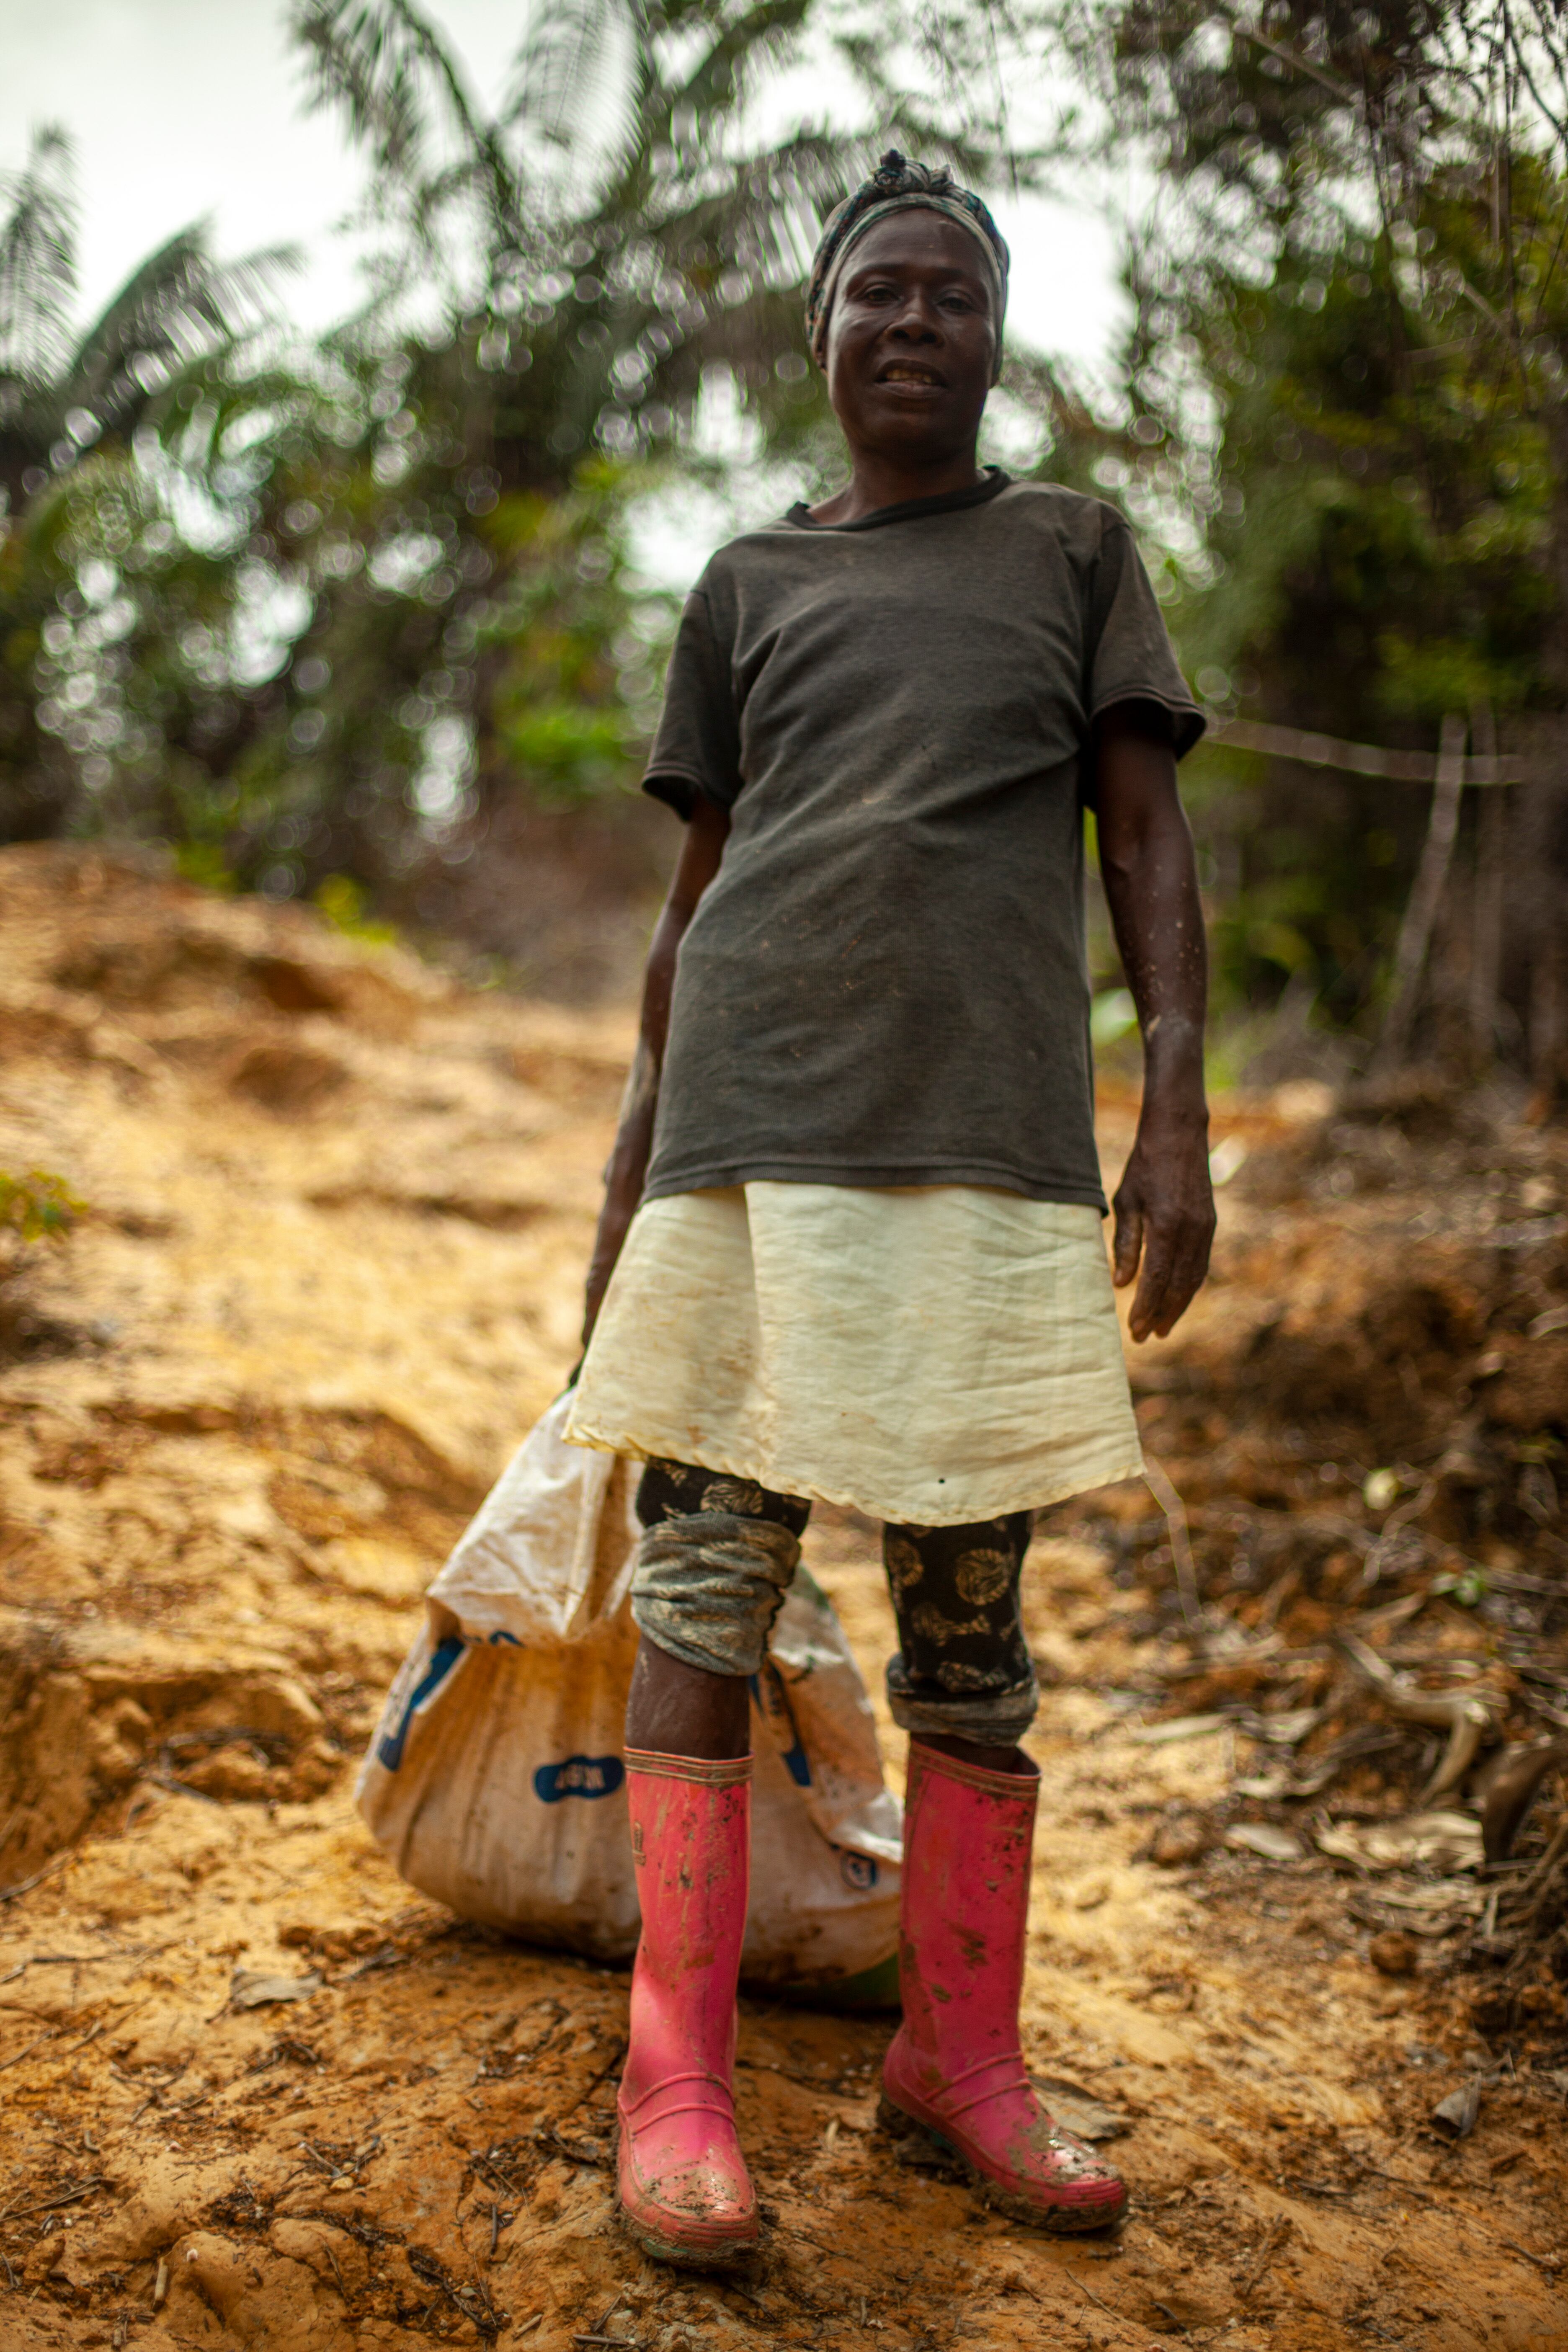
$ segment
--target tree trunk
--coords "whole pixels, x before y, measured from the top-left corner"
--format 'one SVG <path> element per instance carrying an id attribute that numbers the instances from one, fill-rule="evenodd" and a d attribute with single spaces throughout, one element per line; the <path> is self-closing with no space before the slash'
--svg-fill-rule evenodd
<path id="1" fill-rule="evenodd" d="M 1539 940 L 1532 966 L 1529 1026 L 1531 1067 L 1540 1107 L 1549 1111 L 1557 1095 L 1564 1035 L 1563 961 L 1560 940 L 1548 936 Z"/>
<path id="2" fill-rule="evenodd" d="M 1421 858 L 1401 927 L 1395 955 L 1391 1005 L 1374 1058 L 1374 1067 L 1390 1069 L 1407 1060 L 1429 946 L 1452 859 L 1463 789 L 1466 721 L 1452 714 L 1444 719 L 1429 822 Z"/>
<path id="3" fill-rule="evenodd" d="M 1568 963 L 1563 953 L 1563 907 L 1568 895 L 1568 785 L 1559 782 L 1568 748 L 1560 731 L 1546 737 L 1539 773 L 1520 792 L 1512 850 L 1516 887 L 1510 894 L 1510 927 L 1516 920 L 1528 966 L 1524 1004 L 1529 1067 L 1540 1104 L 1550 1107 L 1563 1086 L 1565 1048 L 1568 1045 Z"/>
<path id="4" fill-rule="evenodd" d="M 1488 1068 L 1495 1058 L 1501 975 L 1508 823 L 1507 788 L 1493 782 L 1481 792 L 1478 814 L 1469 989 L 1469 1022 L 1474 1055 L 1479 1067 Z M 1478 759 L 1497 759 L 1496 731 L 1491 705 L 1484 702 L 1472 714 L 1472 748 Z"/>

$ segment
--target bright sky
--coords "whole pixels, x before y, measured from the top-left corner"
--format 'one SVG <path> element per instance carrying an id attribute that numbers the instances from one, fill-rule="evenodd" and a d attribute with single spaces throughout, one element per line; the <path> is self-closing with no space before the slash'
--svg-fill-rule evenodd
<path id="1" fill-rule="evenodd" d="M 5 73 L 0 78 L 0 168 L 20 165 L 34 125 L 58 121 L 77 142 L 82 199 L 83 312 L 100 307 L 153 246 L 195 219 L 211 214 L 221 249 L 231 254 L 284 241 L 307 247 L 309 268 L 290 295 L 294 316 L 306 327 L 328 323 L 352 305 L 357 289 L 351 246 L 331 231 L 354 201 L 360 173 L 331 118 L 301 116 L 300 71 L 287 47 L 283 8 L 274 0 L 70 0 L 69 6 L 25 7 L 16 0 L 5 10 Z M 1037 346 L 1086 361 L 1101 358 L 1122 315 L 1110 230 L 1094 214 L 1058 205 L 1001 203 L 995 208 L 1015 253 L 1014 331 Z M 479 90 L 491 95 L 500 88 L 527 12 L 523 0 L 437 0 L 430 12 L 449 30 Z"/>
<path id="2" fill-rule="evenodd" d="M 331 116 L 301 113 L 301 72 L 288 47 L 281 0 L 74 0 L 50 7 L 11 0 L 5 11 L 4 72 L 0 77 L 0 170 L 20 166 L 34 126 L 58 121 L 76 142 L 80 197 L 81 318 L 93 316 L 151 248 L 194 220 L 211 215 L 218 251 L 226 257 L 284 242 L 303 247 L 307 267 L 288 289 L 289 314 L 306 330 L 328 325 L 353 307 L 361 292 L 353 239 L 334 233 L 361 187 L 360 170 Z M 1126 310 L 1115 276 L 1115 235 L 1098 212 L 1035 199 L 994 206 L 1015 255 L 1009 329 L 1014 339 L 1094 368 L 1105 360 Z M 478 92 L 498 94 L 526 21 L 527 0 L 430 0 L 429 12 L 451 35 Z"/>

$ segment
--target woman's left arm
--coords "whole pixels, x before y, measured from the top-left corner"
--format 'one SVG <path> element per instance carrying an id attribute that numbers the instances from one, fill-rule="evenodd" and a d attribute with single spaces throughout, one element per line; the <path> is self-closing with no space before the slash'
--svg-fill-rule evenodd
<path id="1" fill-rule="evenodd" d="M 1142 1270 L 1129 1318 L 1133 1339 L 1167 1335 L 1185 1310 L 1206 1276 L 1215 1221 L 1209 1171 L 1203 1047 L 1207 982 L 1206 948 L 1192 838 L 1177 792 L 1175 760 L 1156 706 L 1129 702 L 1111 706 L 1096 722 L 1098 835 L 1103 885 L 1144 1045 L 1144 1087 L 1136 1139 L 1115 1197 L 1114 1280 L 1123 1288 Z"/>

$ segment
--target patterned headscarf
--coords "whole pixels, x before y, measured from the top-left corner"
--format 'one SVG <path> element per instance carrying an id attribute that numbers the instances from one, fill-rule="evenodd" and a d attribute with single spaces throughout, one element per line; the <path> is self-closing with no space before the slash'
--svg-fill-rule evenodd
<path id="1" fill-rule="evenodd" d="M 996 352 L 994 382 L 1000 373 L 1002 330 L 1006 304 L 1010 262 L 1008 247 L 982 197 L 958 184 L 946 166 L 934 168 L 907 160 L 896 147 L 888 149 L 876 173 L 829 215 L 815 256 L 808 287 L 805 319 L 810 346 L 819 365 L 824 364 L 828 318 L 838 279 L 849 251 L 877 221 L 898 211 L 919 208 L 938 212 L 971 232 L 983 256 L 995 306 Z"/>

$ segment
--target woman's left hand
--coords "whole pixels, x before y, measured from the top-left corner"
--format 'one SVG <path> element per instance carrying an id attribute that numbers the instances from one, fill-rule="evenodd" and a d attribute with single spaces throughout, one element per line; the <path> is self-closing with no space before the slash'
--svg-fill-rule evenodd
<path id="1" fill-rule="evenodd" d="M 1134 1341 L 1166 1336 L 1184 1312 L 1205 1277 L 1216 1221 L 1208 1163 L 1206 1113 L 1202 1107 L 1170 1110 L 1146 1097 L 1135 1143 L 1111 1205 L 1115 1216 L 1114 1279 L 1117 1288 L 1126 1287 L 1142 1269 L 1128 1320 Z"/>
<path id="2" fill-rule="evenodd" d="M 1204 1074 L 1206 947 L 1192 838 L 1180 803 L 1168 720 L 1162 711 L 1131 701 L 1110 707 L 1096 727 L 1099 835 L 1102 878 L 1127 978 L 1137 1007 L 1144 1049 L 1143 1102 L 1134 1147 L 1112 1203 L 1115 1215 L 1114 1280 L 1123 1288 L 1142 1270 L 1129 1318 L 1133 1340 L 1168 1335 L 1206 1276 L 1215 1220 L 1209 1171 Z"/>

